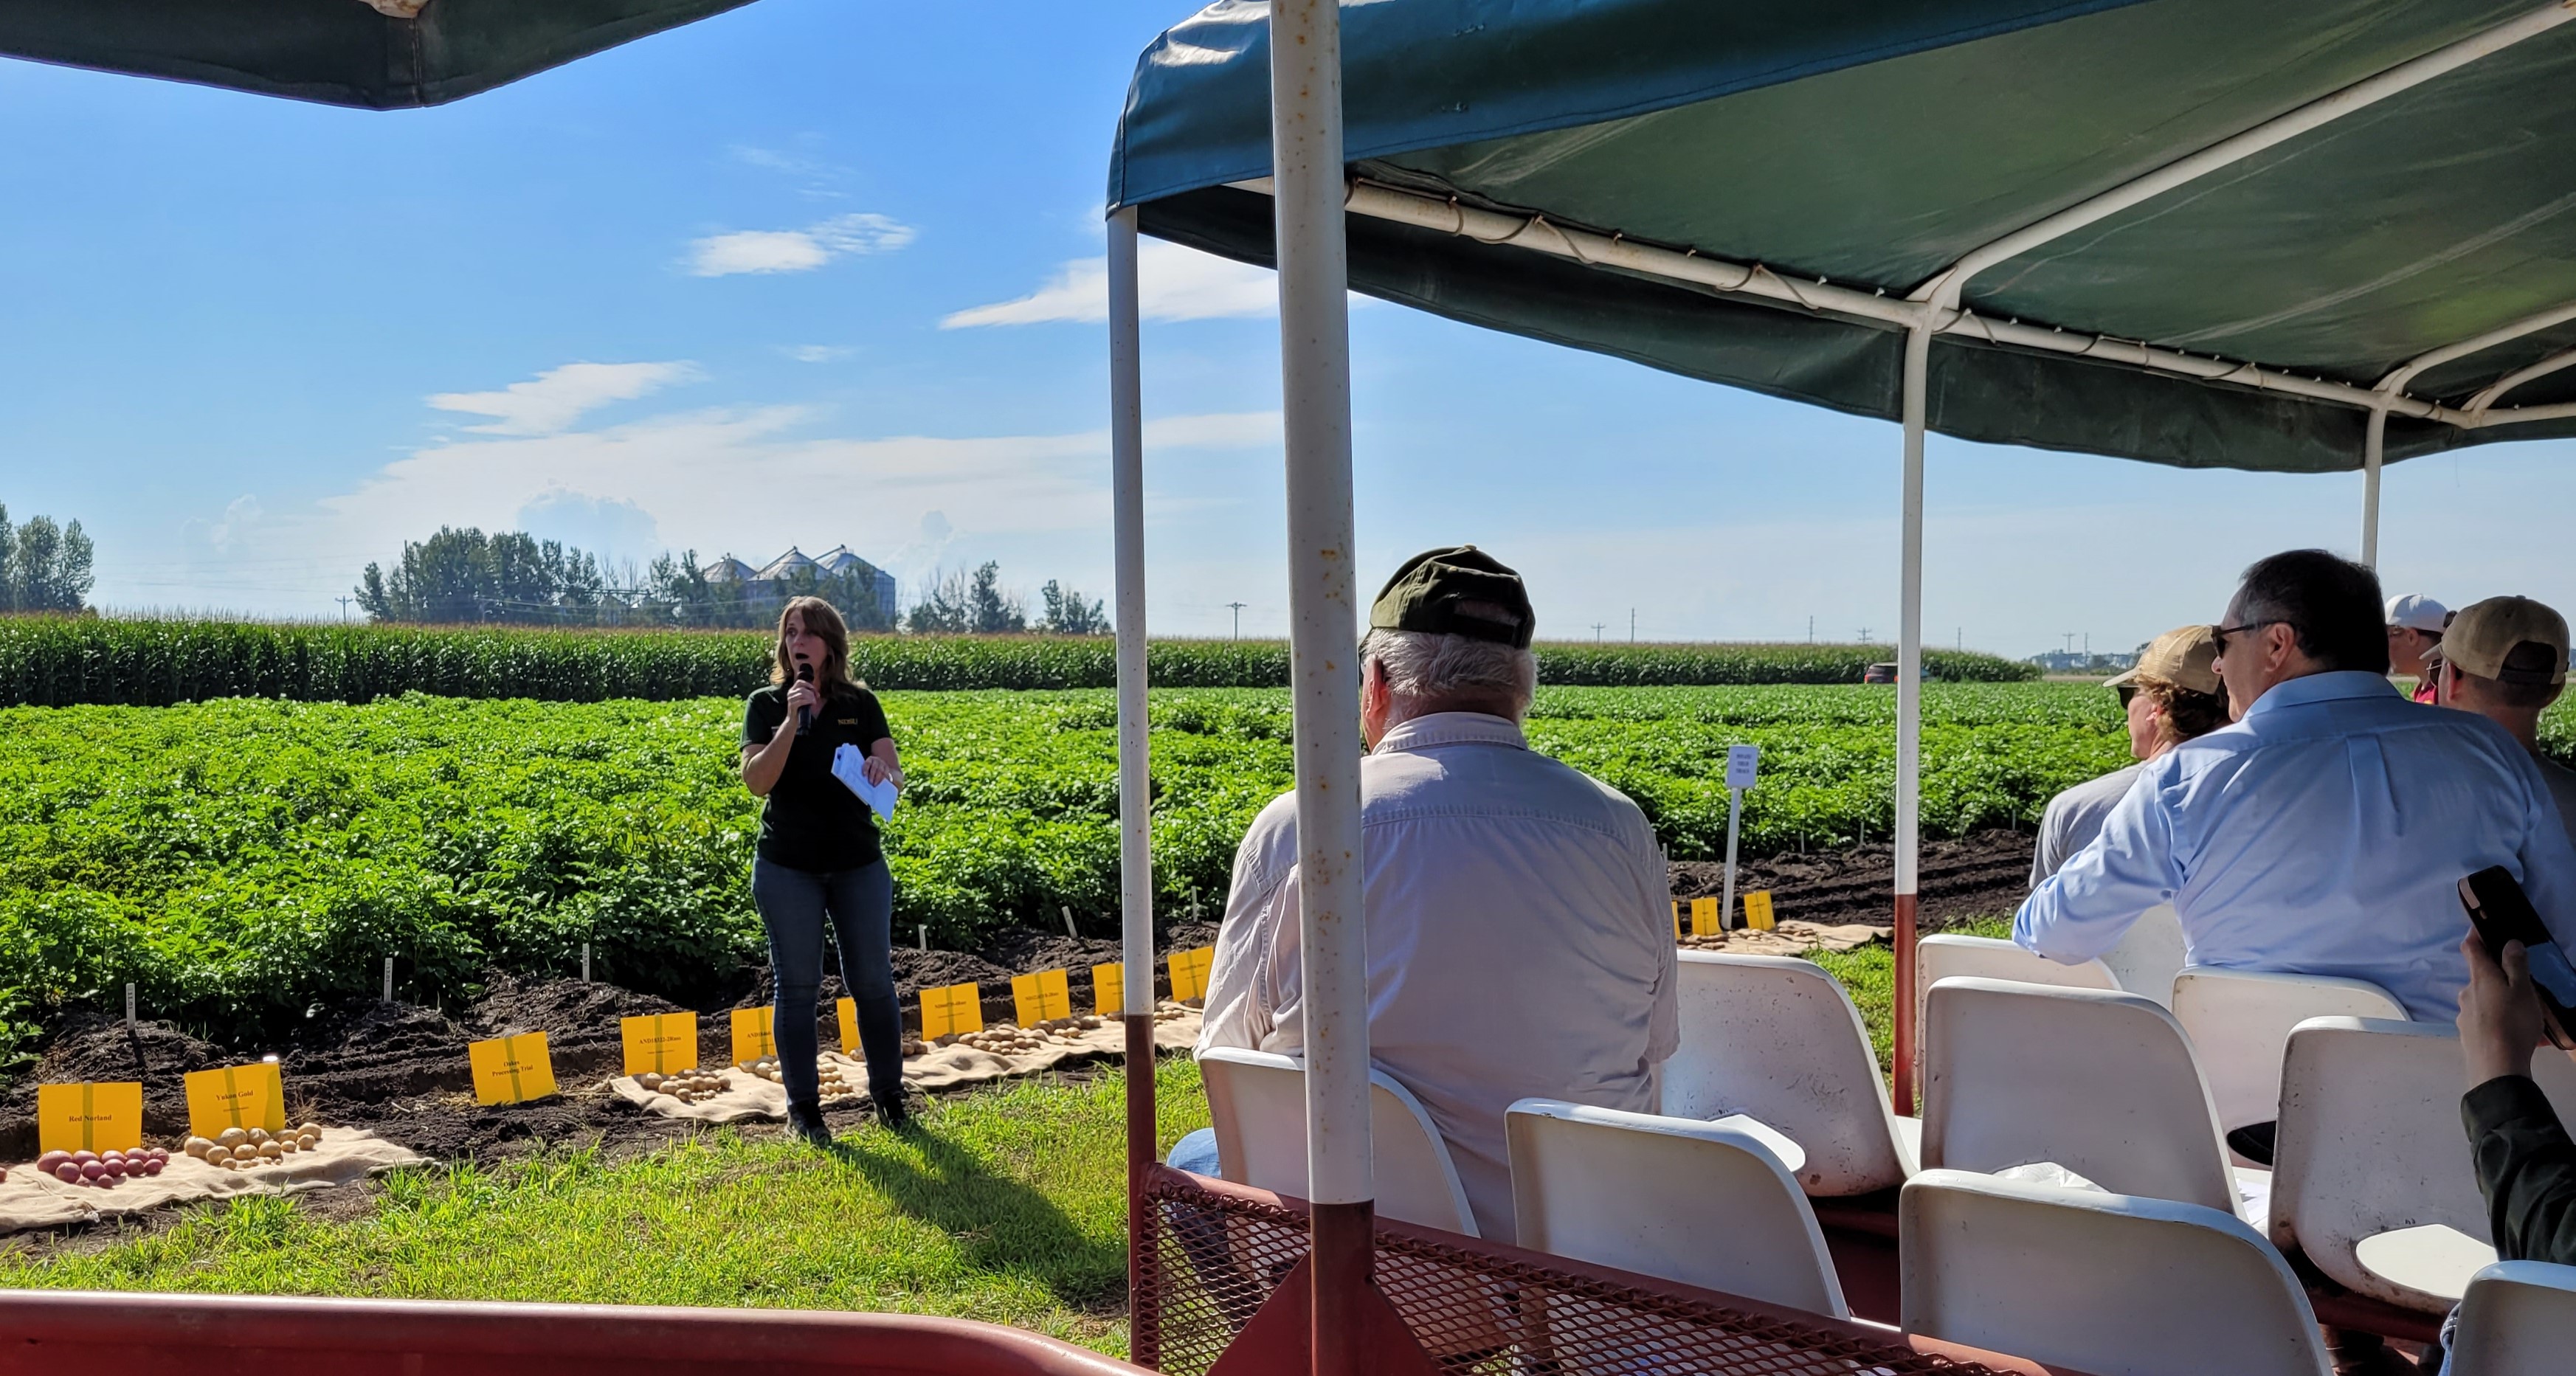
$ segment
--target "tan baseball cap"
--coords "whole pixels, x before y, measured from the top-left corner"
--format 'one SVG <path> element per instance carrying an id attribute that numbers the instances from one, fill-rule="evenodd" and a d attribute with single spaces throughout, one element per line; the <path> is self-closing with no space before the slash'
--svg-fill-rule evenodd
<path id="1" fill-rule="evenodd" d="M 2190 691 L 2215 696 L 2222 692 L 2221 680 L 2214 666 L 2218 650 L 2212 627 L 2202 624 L 2176 628 L 2157 637 L 2146 647 L 2131 670 L 2107 681 L 2104 687 L 2116 688 L 2133 685 L 2142 677 L 2151 677 Z"/>
<path id="2" fill-rule="evenodd" d="M 2526 684 L 2562 684 L 2566 681 L 2570 644 L 2568 623 L 2556 610 L 2534 600 L 2516 595 L 2485 599 L 2460 610 L 2441 639 L 2443 660 L 2474 677 Z"/>

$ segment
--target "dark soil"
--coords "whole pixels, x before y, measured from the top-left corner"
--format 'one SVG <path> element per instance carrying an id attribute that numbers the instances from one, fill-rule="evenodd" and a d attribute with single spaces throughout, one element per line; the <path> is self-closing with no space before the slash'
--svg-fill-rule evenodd
<path id="1" fill-rule="evenodd" d="M 1792 853 L 1738 861 L 1737 893 L 1768 889 L 1773 893 L 1774 917 L 1834 925 L 1857 923 L 1892 925 L 1893 854 L 1884 844 L 1861 849 Z M 2026 894 L 2035 838 L 2012 831 L 1987 830 L 1956 838 L 1925 839 L 1918 857 L 1918 930 L 1928 935 L 1976 918 L 2011 914 Z M 1673 893 L 1679 899 L 1722 895 L 1724 866 L 1716 862 L 1677 862 L 1671 866 Z"/>

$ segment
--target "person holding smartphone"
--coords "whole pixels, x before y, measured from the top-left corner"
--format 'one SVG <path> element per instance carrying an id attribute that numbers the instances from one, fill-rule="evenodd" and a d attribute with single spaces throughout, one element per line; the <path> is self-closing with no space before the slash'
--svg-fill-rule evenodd
<path id="1" fill-rule="evenodd" d="M 751 890 L 769 941 L 774 992 L 774 1037 L 789 1105 L 790 1130 L 819 1145 L 832 1141 L 819 1101 L 817 1005 L 827 924 L 839 947 L 845 984 L 853 998 L 872 1099 L 883 1123 L 898 1128 L 907 1121 L 902 1092 L 901 1028 L 890 959 L 892 884 L 870 808 L 831 773 L 832 758 L 844 743 L 860 751 L 871 783 L 901 785 L 902 772 L 886 718 L 875 695 L 850 675 L 847 628 L 838 612 L 819 597 L 796 597 L 781 610 L 771 684 L 749 695 L 742 729 L 740 773 L 749 792 L 764 798 Z"/>

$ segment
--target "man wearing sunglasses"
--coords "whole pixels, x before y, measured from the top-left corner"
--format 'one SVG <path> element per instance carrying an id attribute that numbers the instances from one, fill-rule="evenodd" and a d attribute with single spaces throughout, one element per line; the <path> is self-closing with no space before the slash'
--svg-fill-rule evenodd
<path id="1" fill-rule="evenodd" d="M 2032 951 L 2069 964 L 2103 954 L 2147 908 L 2173 903 L 2191 965 L 2361 979 L 2385 988 L 2416 1020 L 2452 1020 L 2468 973 L 2458 947 L 2467 924 L 2455 888 L 2460 877 L 2494 864 L 2508 868 L 2561 942 L 2576 937 L 2576 855 L 2531 755 L 2493 722 L 2464 712 L 2423 712 L 2388 682 L 2388 644 L 2377 578 L 2369 569 L 2316 549 L 2274 555 L 2250 567 L 2211 637 L 2234 724 L 2181 744 L 2150 761 L 2092 842 L 2032 892 L 2017 915 L 2013 939 Z"/>

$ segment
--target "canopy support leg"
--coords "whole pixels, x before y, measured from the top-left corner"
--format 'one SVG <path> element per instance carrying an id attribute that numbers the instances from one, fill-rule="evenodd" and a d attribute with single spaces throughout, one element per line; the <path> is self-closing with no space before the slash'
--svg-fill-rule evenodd
<path id="1" fill-rule="evenodd" d="M 1928 311 L 1906 335 L 1902 386 L 1903 453 L 1901 531 L 1900 613 L 1895 800 L 1893 921 L 1894 1093 L 1897 1113 L 1911 1115 L 1914 1111 L 1917 1037 L 1913 991 L 1915 975 L 1919 797 L 1924 457 L 1929 346 L 1935 329 L 1934 312 Z"/>
<path id="2" fill-rule="evenodd" d="M 1159 1366 L 1158 1308 L 1147 1291 L 1144 1248 L 1153 1245 L 1151 1207 L 1143 1186 L 1156 1157 L 1150 770 L 1142 485 L 1141 350 L 1137 277 L 1137 212 L 1131 207 L 1111 214 L 1108 224 L 1110 423 L 1112 453 L 1122 955 L 1121 1004 L 1125 1043 L 1131 1353 L 1138 1365 Z"/>
<path id="3" fill-rule="evenodd" d="M 1309 1186 L 1313 1212 L 1311 1347 L 1315 1376 L 1358 1376 L 1372 1360 L 1360 1341 L 1373 1261 L 1366 931 L 1362 906 L 1359 692 L 1351 439 L 1339 13 L 1335 0 L 1274 0 L 1269 16 L 1276 235 L 1282 356 L 1294 738 Z"/>
<path id="4" fill-rule="evenodd" d="M 2360 549 L 2360 562 L 2376 571 L 2380 513 L 2380 501 L 2385 429 L 2388 413 L 2384 406 L 2372 409 L 2368 417 L 2363 471 L 2364 479 Z"/>

